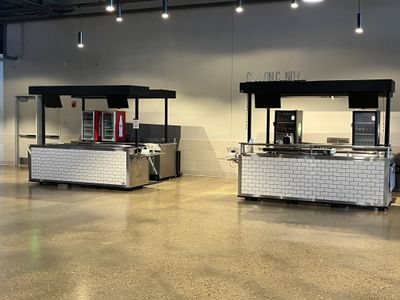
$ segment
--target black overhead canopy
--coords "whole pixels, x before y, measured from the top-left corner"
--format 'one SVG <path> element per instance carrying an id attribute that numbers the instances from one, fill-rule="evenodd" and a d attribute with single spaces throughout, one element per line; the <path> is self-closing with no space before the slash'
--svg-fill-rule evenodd
<path id="1" fill-rule="evenodd" d="M 128 98 L 135 98 L 135 113 L 134 118 L 139 121 L 139 99 L 163 99 L 165 102 L 164 107 L 165 125 L 165 142 L 168 142 L 168 99 L 172 98 L 176 98 L 176 92 L 171 90 L 155 89 L 150 90 L 149 87 L 129 85 L 98 85 L 94 86 L 84 85 L 79 85 L 75 86 L 29 86 L 29 94 L 42 96 L 38 113 L 39 124 L 38 127 L 38 144 L 45 144 L 45 107 L 62 107 L 60 99 L 60 96 L 69 96 L 82 99 L 82 110 L 85 110 L 85 99 L 107 99 L 108 108 L 128 108 Z M 136 145 L 138 145 L 138 129 L 135 129 L 135 135 Z"/>
<path id="2" fill-rule="evenodd" d="M 256 108 L 267 108 L 267 145 L 269 142 L 269 120 L 270 116 L 269 114 L 270 108 L 279 108 L 281 97 L 302 96 L 349 96 L 349 108 L 378 108 L 378 96 L 382 96 L 386 98 L 385 131 L 385 146 L 390 146 L 390 123 L 391 99 L 395 90 L 395 82 L 390 79 L 378 79 L 376 80 L 343 80 L 321 81 L 273 81 L 251 82 L 244 82 L 240 83 L 240 92 L 248 94 L 247 103 L 247 108 L 248 112 L 247 119 L 247 136 L 248 142 L 251 138 L 252 108 L 252 95 L 255 94 L 255 104 Z"/>
<path id="3" fill-rule="evenodd" d="M 112 95 L 125 96 L 129 98 L 134 98 L 143 95 L 147 94 L 149 91 L 149 87 L 142 86 L 124 85 L 97 85 L 93 86 L 85 85 L 78 85 L 74 86 L 29 86 L 29 94 L 34 95 L 57 95 L 72 96 L 82 98 L 106 98 L 107 95 Z"/>
<path id="4" fill-rule="evenodd" d="M 393 93 L 395 90 L 395 81 L 388 79 L 377 80 L 343 80 L 321 81 L 271 81 L 249 82 L 240 83 L 240 93 L 255 94 L 259 93 L 264 94 L 277 94 L 282 97 L 289 96 L 333 96 L 348 95 L 351 93 L 376 93 L 381 96 L 387 96 L 387 93 Z"/>
<path id="5" fill-rule="evenodd" d="M 128 108 L 128 103 L 127 99 L 131 98 L 148 99 L 167 99 L 176 98 L 176 92 L 171 90 L 157 89 L 148 89 L 150 87 L 126 85 L 104 85 L 100 86 L 33 86 L 29 87 L 29 94 L 34 95 L 42 95 L 44 104 L 47 107 L 62 107 L 59 95 L 70 96 L 74 98 L 89 99 L 107 99 L 107 101 L 109 108 Z"/>
<path id="6" fill-rule="evenodd" d="M 171 99 L 175 99 L 176 97 L 176 91 L 159 89 L 152 89 L 145 95 L 143 95 L 139 98 L 144 99 L 164 99 L 166 98 Z"/>
<path id="7" fill-rule="evenodd" d="M 124 96 L 127 98 L 137 98 L 135 97 L 142 99 L 163 99 L 167 98 L 170 99 L 175 99 L 176 97 L 176 91 L 160 89 L 155 90 L 153 89 L 148 89 L 147 91 L 139 94 L 135 96 L 131 96 L 122 94 L 118 94 L 96 95 L 88 95 L 74 94 L 70 96 L 74 98 L 96 99 L 101 99 L 106 98 L 110 96 Z"/>

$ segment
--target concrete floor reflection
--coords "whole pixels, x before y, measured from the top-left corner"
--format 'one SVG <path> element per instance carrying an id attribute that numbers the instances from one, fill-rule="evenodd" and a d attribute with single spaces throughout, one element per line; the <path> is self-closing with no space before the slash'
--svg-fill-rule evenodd
<path id="1" fill-rule="evenodd" d="M 27 182 L 27 170 L 2 167 L 0 171 L 0 299 L 189 299 L 193 298 L 222 299 L 310 299 L 321 298 L 342 299 L 347 298 L 368 299 L 373 298 L 396 299 L 400 292 L 400 206 L 393 206 L 386 212 L 362 209 L 335 208 L 315 205 L 294 205 L 281 202 L 246 202 L 236 197 L 236 180 L 199 177 L 184 177 L 129 192 L 62 186 L 43 186 Z"/>

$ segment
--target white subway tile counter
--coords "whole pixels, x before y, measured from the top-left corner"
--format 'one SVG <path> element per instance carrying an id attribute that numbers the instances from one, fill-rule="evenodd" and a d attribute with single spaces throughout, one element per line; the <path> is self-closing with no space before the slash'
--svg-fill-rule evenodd
<path id="1" fill-rule="evenodd" d="M 68 144 L 63 147 L 63 145 L 51 146 L 32 146 L 31 148 L 29 169 L 31 181 L 95 185 L 104 186 L 113 186 L 127 188 L 143 185 L 148 183 L 148 168 L 142 166 L 148 164 L 147 158 L 142 157 L 144 163 L 138 163 L 138 159 L 132 160 L 128 150 L 123 148 L 115 150 L 93 146 L 91 147 L 72 147 Z M 139 167 L 143 173 L 143 179 L 138 182 L 133 183 L 131 176 L 131 169 Z"/>
<path id="2" fill-rule="evenodd" d="M 392 195 L 388 190 L 389 165 L 391 160 L 382 158 L 372 159 L 347 159 L 331 157 L 325 158 L 306 157 L 302 156 L 294 157 L 265 156 L 254 154 L 239 156 L 239 196 L 248 197 L 271 198 L 279 198 L 341 203 L 366 206 L 386 207 L 390 205 Z"/>

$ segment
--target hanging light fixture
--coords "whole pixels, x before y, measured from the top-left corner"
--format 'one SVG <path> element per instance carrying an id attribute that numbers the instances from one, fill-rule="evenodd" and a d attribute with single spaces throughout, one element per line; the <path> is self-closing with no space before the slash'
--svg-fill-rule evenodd
<path id="1" fill-rule="evenodd" d="M 123 21 L 122 14 L 121 4 L 119 2 L 117 5 L 117 13 L 116 20 L 117 22 L 121 22 Z"/>
<path id="2" fill-rule="evenodd" d="M 236 3 L 236 7 L 235 9 L 237 13 L 241 13 L 243 12 L 242 1 L 243 0 L 237 0 Z"/>
<path id="3" fill-rule="evenodd" d="M 292 0 L 291 3 L 291 8 L 293 9 L 297 9 L 299 6 L 298 2 L 296 1 L 298 0 Z"/>
<path id="4" fill-rule="evenodd" d="M 106 8 L 107 13 L 108 12 L 114 12 L 115 8 L 113 2 L 113 0 L 108 0 Z"/>
<path id="5" fill-rule="evenodd" d="M 163 19 L 167 19 L 169 18 L 168 9 L 168 0 L 162 0 L 162 4 L 163 8 L 162 17 Z"/>
<path id="6" fill-rule="evenodd" d="M 82 19 L 80 15 L 79 22 L 79 27 L 78 36 L 77 47 L 80 48 L 84 48 L 83 36 L 82 25 Z"/>
<path id="7" fill-rule="evenodd" d="M 77 47 L 80 48 L 84 48 L 83 37 L 83 33 L 84 32 L 80 31 L 78 33 L 78 40 Z"/>
<path id="8" fill-rule="evenodd" d="M 303 2 L 308 3 L 316 3 L 324 1 L 325 0 L 302 0 Z"/>
<path id="9" fill-rule="evenodd" d="M 357 22 L 357 26 L 355 30 L 356 33 L 358 34 L 362 34 L 364 32 L 363 27 L 361 7 L 361 0 L 358 1 L 358 5 Z"/>

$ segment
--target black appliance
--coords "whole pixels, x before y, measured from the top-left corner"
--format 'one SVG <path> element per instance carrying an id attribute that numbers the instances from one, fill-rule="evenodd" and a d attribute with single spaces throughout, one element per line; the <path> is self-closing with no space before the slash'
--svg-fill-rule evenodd
<path id="1" fill-rule="evenodd" d="M 353 111 L 352 136 L 352 144 L 356 146 L 378 146 L 380 142 L 380 111 Z"/>
<path id="2" fill-rule="evenodd" d="M 279 110 L 275 110 L 274 135 L 274 144 L 281 144 L 288 140 L 287 136 L 291 138 L 289 139 L 295 144 L 299 144 L 302 142 L 303 122 L 303 112 L 298 110 L 287 111 Z"/>

